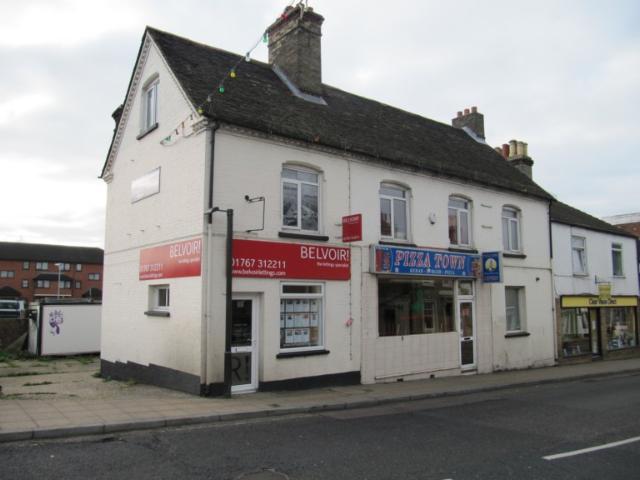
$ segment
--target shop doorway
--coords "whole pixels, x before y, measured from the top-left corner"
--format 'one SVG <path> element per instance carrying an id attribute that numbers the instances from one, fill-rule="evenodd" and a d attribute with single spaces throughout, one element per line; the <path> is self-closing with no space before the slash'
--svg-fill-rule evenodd
<path id="1" fill-rule="evenodd" d="M 473 281 L 459 280 L 457 283 L 457 313 L 460 337 L 460 363 L 462 371 L 476 370 L 475 328 L 474 303 L 473 300 Z"/>
<path id="2" fill-rule="evenodd" d="M 231 360 L 232 393 L 252 392 L 257 390 L 258 382 L 258 354 L 257 349 L 258 323 L 258 296 L 248 296 L 234 295 L 232 302 Z"/>
<path id="3" fill-rule="evenodd" d="M 601 330 L 600 309 L 589 309 L 590 327 L 591 350 L 592 356 L 597 357 L 601 356 Z"/>

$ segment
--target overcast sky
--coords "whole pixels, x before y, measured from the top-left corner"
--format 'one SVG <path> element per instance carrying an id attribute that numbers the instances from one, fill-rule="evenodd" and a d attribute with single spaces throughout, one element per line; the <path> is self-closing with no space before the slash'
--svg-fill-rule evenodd
<path id="1" fill-rule="evenodd" d="M 640 1 L 415 1 L 375 2 L 360 0 L 310 0 L 309 5 L 325 17 L 322 50 L 324 83 L 448 123 L 457 111 L 476 104 L 484 115 L 487 140 L 493 147 L 514 138 L 527 142 L 534 164 L 534 179 L 559 199 L 597 216 L 640 211 L 640 113 Z M 126 0 L 58 0 L 9 2 L 1 0 L 0 13 L 0 240 L 103 246 L 106 186 L 98 178 L 108 149 L 114 124 L 110 114 L 123 100 L 146 24 L 237 53 L 245 52 L 290 1 L 286 0 Z M 267 61 L 266 46 L 260 45 L 252 57 Z"/>

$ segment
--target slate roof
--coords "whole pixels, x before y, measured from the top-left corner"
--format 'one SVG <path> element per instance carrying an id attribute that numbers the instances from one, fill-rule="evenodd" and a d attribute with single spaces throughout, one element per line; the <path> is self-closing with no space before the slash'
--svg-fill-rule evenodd
<path id="1" fill-rule="evenodd" d="M 40 244 L 9 242 L 0 242 L 0 260 L 39 261 L 76 263 L 93 264 L 103 264 L 104 251 L 99 248 Z"/>
<path id="2" fill-rule="evenodd" d="M 553 201 L 550 207 L 550 218 L 552 222 L 560 223 L 564 224 L 616 235 L 634 238 L 638 238 L 633 235 L 617 227 L 575 208 L 561 202 Z"/>
<path id="3" fill-rule="evenodd" d="M 426 171 L 436 175 L 460 179 L 547 199 L 553 198 L 525 175 L 509 164 L 489 146 L 478 143 L 462 130 L 323 84 L 323 97 L 328 105 L 320 105 L 303 100 L 293 94 L 274 72 L 269 64 L 253 60 L 239 63 L 236 78 L 228 78 L 228 72 L 242 57 L 238 55 L 202 44 L 147 26 L 146 31 L 158 46 L 178 81 L 194 106 L 202 104 L 213 91 L 212 102 L 205 104 L 205 115 L 215 120 L 255 130 L 330 147 L 416 170 Z M 225 93 L 217 93 L 217 86 L 225 76 Z"/>

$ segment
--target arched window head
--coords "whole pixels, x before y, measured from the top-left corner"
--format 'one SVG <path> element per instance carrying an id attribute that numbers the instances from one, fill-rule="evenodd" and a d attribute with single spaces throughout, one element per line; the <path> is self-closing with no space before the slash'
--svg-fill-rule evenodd
<path id="1" fill-rule="evenodd" d="M 287 164 L 283 166 L 281 174 L 282 196 L 282 228 L 318 233 L 320 230 L 320 203 L 319 199 L 320 193 L 320 173 L 310 168 Z"/>
<path id="2" fill-rule="evenodd" d="M 381 183 L 379 192 L 380 200 L 380 229 L 381 237 L 396 240 L 408 240 L 409 236 L 408 216 L 408 201 L 409 193 L 408 189 L 395 184 L 387 183 Z"/>
<path id="3" fill-rule="evenodd" d="M 450 196 L 448 206 L 448 219 L 450 244 L 463 247 L 471 247 L 472 242 L 471 233 L 471 201 L 463 197 L 455 196 Z"/>

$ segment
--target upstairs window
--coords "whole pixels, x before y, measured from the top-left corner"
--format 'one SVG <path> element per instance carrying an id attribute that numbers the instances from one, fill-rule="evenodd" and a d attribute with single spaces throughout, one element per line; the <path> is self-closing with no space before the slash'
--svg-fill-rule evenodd
<path id="1" fill-rule="evenodd" d="M 88 280 L 99 281 L 100 279 L 100 274 L 98 273 L 89 273 L 88 276 Z"/>
<path id="2" fill-rule="evenodd" d="M 623 270 L 622 253 L 622 244 L 613 243 L 611 253 L 612 251 L 612 256 L 613 276 L 623 276 L 624 274 Z"/>
<path id="3" fill-rule="evenodd" d="M 320 216 L 319 207 L 319 183 L 320 173 L 299 167 L 285 166 L 282 171 L 281 175 L 282 197 L 282 228 L 318 233 L 320 229 L 319 220 Z"/>
<path id="4" fill-rule="evenodd" d="M 508 252 L 521 252 L 520 231 L 520 211 L 512 207 L 504 207 L 502 210 L 502 225 L 503 245 L 503 249 Z"/>
<path id="5" fill-rule="evenodd" d="M 48 266 L 48 262 L 36 262 L 36 270 L 43 271 L 47 271 L 49 267 Z"/>
<path id="6" fill-rule="evenodd" d="M 30 268 L 30 262 L 28 261 L 24 261 L 23 264 L 23 270 L 29 270 Z"/>
<path id="7" fill-rule="evenodd" d="M 448 211 L 449 233 L 450 244 L 462 247 L 471 247 L 471 225 L 470 221 L 471 209 L 471 201 L 461 197 L 452 196 L 449 198 Z"/>
<path id="8" fill-rule="evenodd" d="M 587 268 L 586 249 L 586 238 L 578 236 L 572 236 L 571 239 L 572 251 L 572 255 L 573 273 L 576 275 L 586 275 L 588 272 Z"/>
<path id="9" fill-rule="evenodd" d="M 157 112 L 158 90 L 159 78 L 155 76 L 147 82 L 143 88 L 142 95 L 142 111 L 141 132 L 146 132 L 152 129 L 157 123 Z"/>
<path id="10" fill-rule="evenodd" d="M 516 332 L 524 330 L 524 287 L 505 287 L 506 320 L 506 328 L 507 332 Z"/>
<path id="11" fill-rule="evenodd" d="M 408 190 L 396 185 L 383 183 L 380 187 L 380 231 L 381 237 L 390 239 L 401 240 L 408 240 L 408 205 L 407 201 L 408 195 Z"/>

